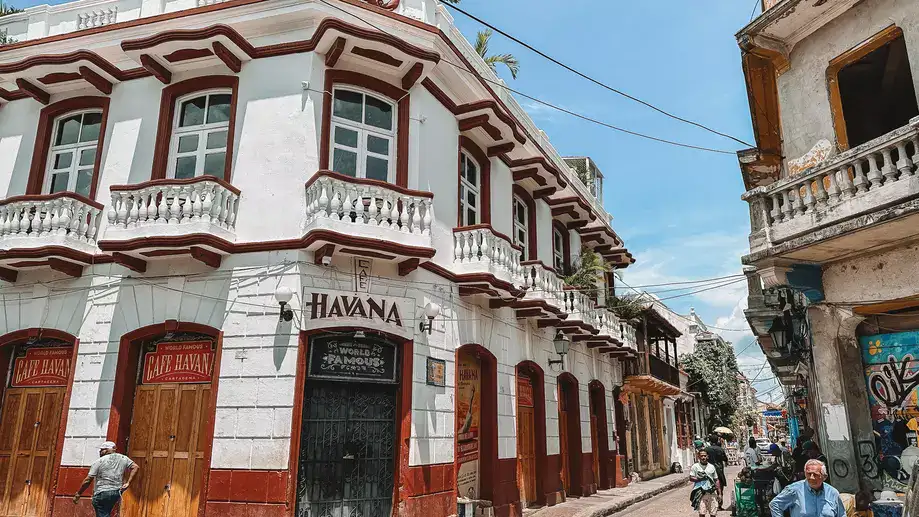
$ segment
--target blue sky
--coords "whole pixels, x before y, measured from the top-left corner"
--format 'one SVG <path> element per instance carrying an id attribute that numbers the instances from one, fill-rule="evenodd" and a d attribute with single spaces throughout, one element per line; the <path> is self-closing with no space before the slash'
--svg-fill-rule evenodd
<path id="1" fill-rule="evenodd" d="M 749 22 L 754 1 L 710 0 L 704 3 L 666 0 L 600 2 L 595 0 L 536 1 L 512 0 L 462 0 L 461 7 L 562 61 L 610 85 L 685 118 L 691 119 L 753 143 L 751 121 L 735 32 Z M 677 148 L 615 132 L 521 98 L 521 102 L 563 155 L 587 155 L 594 159 L 605 175 L 604 205 L 614 217 L 614 226 L 638 261 L 625 271 L 625 281 L 634 286 L 717 277 L 741 272 L 740 257 L 748 248 L 749 218 L 747 204 L 739 199 L 744 190 L 736 157 Z M 514 53 L 522 65 L 516 81 L 502 68 L 499 72 L 512 87 L 540 99 L 621 127 L 696 145 L 734 151 L 743 145 L 674 120 L 585 81 L 496 33 L 491 42 L 492 53 Z M 710 324 L 733 329 L 748 328 L 742 314 L 746 295 L 745 281 L 728 287 L 665 301 L 675 311 L 686 315 L 692 307 Z M 739 361 L 744 372 L 755 378 L 765 359 L 748 331 L 720 332 L 742 352 Z M 483 27 L 454 11 L 455 22 L 470 40 Z M 776 386 L 767 367 L 756 386 L 761 393 Z M 659 293 L 659 297 L 673 296 L 682 292 Z M 778 389 L 765 396 L 780 395 Z"/>
<path id="2" fill-rule="evenodd" d="M 463 0 L 460 6 L 566 63 L 613 86 L 685 118 L 692 119 L 749 142 L 754 141 L 735 32 L 749 22 L 756 0 L 709 0 L 703 3 L 672 0 L 646 0 L 641 2 L 585 0 Z M 739 199 L 744 190 L 736 156 L 678 148 L 621 134 L 523 99 L 522 103 L 562 155 L 587 155 L 595 160 L 605 175 L 604 205 L 614 217 L 614 226 L 638 261 L 625 271 L 625 281 L 634 286 L 708 278 L 740 273 L 740 257 L 747 249 L 749 224 L 747 204 Z M 492 38 L 491 52 L 516 54 L 522 69 L 515 81 L 503 68 L 498 71 L 513 88 L 549 102 L 621 127 L 696 145 L 734 151 L 743 147 L 735 142 L 673 120 L 579 78 L 497 34 Z M 747 293 L 744 281 L 728 287 L 665 301 L 675 311 L 686 315 L 693 306 L 707 323 L 731 329 L 746 329 L 742 311 Z M 765 359 L 747 331 L 721 332 L 740 352 L 741 369 L 754 378 Z M 455 22 L 471 41 L 481 26 L 454 11 Z M 11 3 L 19 8 L 61 1 L 21 0 Z M 755 384 L 760 392 L 768 391 L 776 385 L 772 379 Z M 759 377 L 772 377 L 767 367 Z M 681 292 L 660 293 L 663 298 Z M 780 393 L 775 389 L 766 398 Z"/>

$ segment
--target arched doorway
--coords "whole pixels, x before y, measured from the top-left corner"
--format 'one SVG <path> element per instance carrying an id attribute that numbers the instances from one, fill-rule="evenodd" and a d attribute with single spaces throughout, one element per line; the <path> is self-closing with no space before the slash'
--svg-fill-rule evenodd
<path id="1" fill-rule="evenodd" d="M 319 332 L 306 336 L 301 357 L 301 394 L 295 402 L 292 451 L 293 473 L 297 481 L 294 497 L 297 515 L 391 515 L 396 501 L 400 462 L 404 460 L 400 444 L 410 424 L 404 415 L 410 413 L 411 343 L 368 329 L 361 334 L 351 331 Z"/>
<path id="2" fill-rule="evenodd" d="M 563 488 L 567 494 L 578 496 L 584 495 L 581 481 L 581 462 L 582 458 L 581 443 L 579 396 L 577 381 L 572 374 L 565 372 L 558 377 L 560 465 L 562 484 Z"/>
<path id="3" fill-rule="evenodd" d="M 0 419 L 0 513 L 6 517 L 43 515 L 49 512 L 63 445 L 63 431 L 65 427 L 77 347 L 76 338 L 63 332 L 45 329 L 29 329 L 10 333 L 0 338 L 0 369 L 3 373 L 2 396 L 2 413 Z"/>
<path id="4" fill-rule="evenodd" d="M 628 479 L 627 469 L 629 454 L 627 446 L 628 442 L 627 440 L 626 405 L 623 401 L 627 401 L 627 396 L 622 392 L 621 387 L 617 386 L 613 391 L 613 396 L 615 411 L 615 428 L 617 444 L 616 450 L 618 455 L 618 470 L 616 474 L 617 482 L 620 478 L 624 481 Z"/>
<path id="5" fill-rule="evenodd" d="M 455 464 L 457 496 L 473 499 L 495 500 L 494 483 L 497 457 L 497 361 L 493 354 L 478 344 L 467 344 L 459 348 L 456 353 Z"/>
<path id="6" fill-rule="evenodd" d="M 546 427 L 544 373 L 538 365 L 531 361 L 524 361 L 516 366 L 517 389 L 516 411 L 517 419 L 517 482 L 521 501 L 525 507 L 546 504 L 546 494 L 543 482 L 546 470 Z"/>
<path id="7" fill-rule="evenodd" d="M 594 380 L 589 384 L 591 429 L 593 472 L 598 489 L 606 489 L 611 487 L 609 471 L 609 439 L 608 422 L 606 405 L 605 388 L 600 381 Z"/>
<path id="8" fill-rule="evenodd" d="M 140 469 L 131 487 L 124 495 L 121 510 L 122 517 L 196 517 L 203 502 L 210 466 L 217 378 L 219 370 L 220 331 L 200 324 L 169 322 L 142 328 L 123 336 L 119 352 L 108 436 L 123 451 L 137 463 Z"/>

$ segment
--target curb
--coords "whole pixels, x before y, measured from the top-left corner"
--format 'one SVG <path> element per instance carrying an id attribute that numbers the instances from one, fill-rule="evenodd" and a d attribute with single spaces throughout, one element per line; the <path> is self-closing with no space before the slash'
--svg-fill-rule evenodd
<path id="1" fill-rule="evenodd" d="M 655 489 L 627 500 L 610 504 L 597 508 L 586 509 L 574 515 L 574 517 L 605 517 L 621 511 L 637 503 L 642 502 L 662 493 L 678 488 L 689 483 L 689 478 L 688 477 L 673 481 Z"/>

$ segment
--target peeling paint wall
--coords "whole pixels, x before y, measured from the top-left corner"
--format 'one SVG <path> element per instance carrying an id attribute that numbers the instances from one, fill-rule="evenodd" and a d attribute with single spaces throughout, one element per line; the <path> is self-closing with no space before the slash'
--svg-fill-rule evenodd
<path id="1" fill-rule="evenodd" d="M 919 269 L 919 242 L 882 252 L 864 255 L 848 260 L 824 266 L 823 277 L 824 292 L 827 302 L 854 302 L 898 299 L 919 294 L 919 285 L 912 281 Z"/>
<path id="2" fill-rule="evenodd" d="M 806 154 L 821 138 L 836 143 L 827 87 L 826 71 L 831 60 L 894 23 L 903 30 L 909 55 L 913 81 L 919 80 L 919 3 L 907 0 L 865 0 L 797 44 L 790 56 L 790 69 L 778 78 L 778 83 L 785 158 L 794 159 Z"/>

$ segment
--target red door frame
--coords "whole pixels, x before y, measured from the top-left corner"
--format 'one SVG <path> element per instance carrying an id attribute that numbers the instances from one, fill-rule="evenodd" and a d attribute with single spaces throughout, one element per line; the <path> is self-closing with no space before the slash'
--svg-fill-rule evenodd
<path id="1" fill-rule="evenodd" d="M 529 377 L 533 386 L 534 410 L 535 427 L 534 438 L 536 445 L 536 463 L 537 503 L 545 505 L 547 500 L 546 473 L 548 467 L 547 452 L 546 425 L 545 384 L 544 372 L 538 364 L 532 361 L 523 361 L 516 366 L 516 376 L 523 375 Z M 550 491 L 555 495 L 555 488 Z"/>
<path id="2" fill-rule="evenodd" d="M 107 433 L 107 439 L 116 443 L 118 450 L 127 453 L 137 381 L 138 366 L 141 357 L 140 342 L 152 338 L 170 333 L 181 332 L 197 333 L 213 338 L 216 344 L 211 385 L 211 405 L 205 430 L 208 438 L 205 443 L 204 458 L 198 515 L 204 517 L 207 504 L 208 483 L 210 475 L 220 368 L 221 363 L 223 331 L 201 324 L 168 320 L 163 323 L 146 326 L 124 334 L 120 341 L 111 408 Z"/>
<path id="3" fill-rule="evenodd" d="M 48 499 L 48 507 L 46 515 L 50 516 L 54 506 L 56 489 L 61 465 L 64 438 L 67 425 L 69 407 L 78 355 L 79 341 L 75 336 L 59 330 L 38 328 L 31 328 L 10 332 L 0 337 L 0 370 L 3 376 L 0 385 L 0 409 L 1 411 L 7 385 L 6 372 L 8 372 L 14 346 L 25 343 L 32 339 L 39 339 L 46 338 L 59 340 L 70 344 L 72 348 L 70 373 L 61 406 L 60 426 L 56 440 L 54 453 L 52 460 Z"/>
<path id="4" fill-rule="evenodd" d="M 480 362 L 481 373 L 480 416 L 479 458 L 480 492 L 480 499 L 494 501 L 494 475 L 497 469 L 498 461 L 497 453 L 498 449 L 497 416 L 497 359 L 490 351 L 478 344 L 468 343 L 457 348 L 455 354 L 455 371 L 454 379 L 458 379 L 459 358 L 460 354 L 473 354 Z M 454 454 L 454 491 L 458 495 L 455 477 L 459 470 L 458 456 Z M 456 435 L 454 431 L 454 451 L 457 450 Z M 454 395 L 455 405 L 458 399 Z"/>
<path id="5" fill-rule="evenodd" d="M 599 471 L 600 479 L 597 481 L 599 489 L 606 489 L 611 488 L 609 472 L 609 436 L 608 417 L 605 397 L 606 391 L 604 385 L 598 380 L 592 380 L 589 385 L 589 392 L 591 409 L 591 413 L 597 415 L 597 427 L 599 434 L 597 440 L 599 451 L 594 451 L 594 454 L 599 454 Z"/>
<path id="6" fill-rule="evenodd" d="M 289 474 L 287 492 L 288 507 L 285 515 L 294 516 L 297 505 L 296 494 L 297 490 L 303 404 L 307 374 L 307 362 L 310 337 L 330 332 L 362 331 L 368 334 L 378 334 L 395 343 L 400 345 L 400 367 L 397 394 L 396 413 L 399 421 L 396 427 L 395 446 L 399 452 L 395 459 L 393 497 L 393 516 L 397 515 L 400 502 L 408 498 L 409 446 L 411 431 L 411 422 L 413 366 L 413 340 L 400 336 L 373 329 L 353 327 L 329 327 L 300 332 L 299 339 L 291 429 L 289 459 Z"/>
<path id="7" fill-rule="evenodd" d="M 570 484 L 569 489 L 573 496 L 584 496 L 584 486 L 582 472 L 582 459 L 581 429 L 578 380 L 570 373 L 566 372 L 559 375 L 557 379 L 558 385 L 559 406 L 561 406 L 561 399 L 563 392 L 567 394 L 567 405 L 569 414 L 567 420 L 568 464 Z M 564 384 L 565 390 L 561 389 Z"/>
<path id="8" fill-rule="evenodd" d="M 621 398 L 623 394 L 621 387 L 617 386 L 613 391 L 613 398 L 615 410 L 615 423 L 617 443 L 616 454 L 621 457 L 621 464 L 619 468 L 622 473 L 623 480 L 627 477 L 625 473 L 627 470 L 628 460 L 630 456 L 627 445 L 627 434 L 625 414 L 626 414 L 626 406 L 622 403 Z"/>

